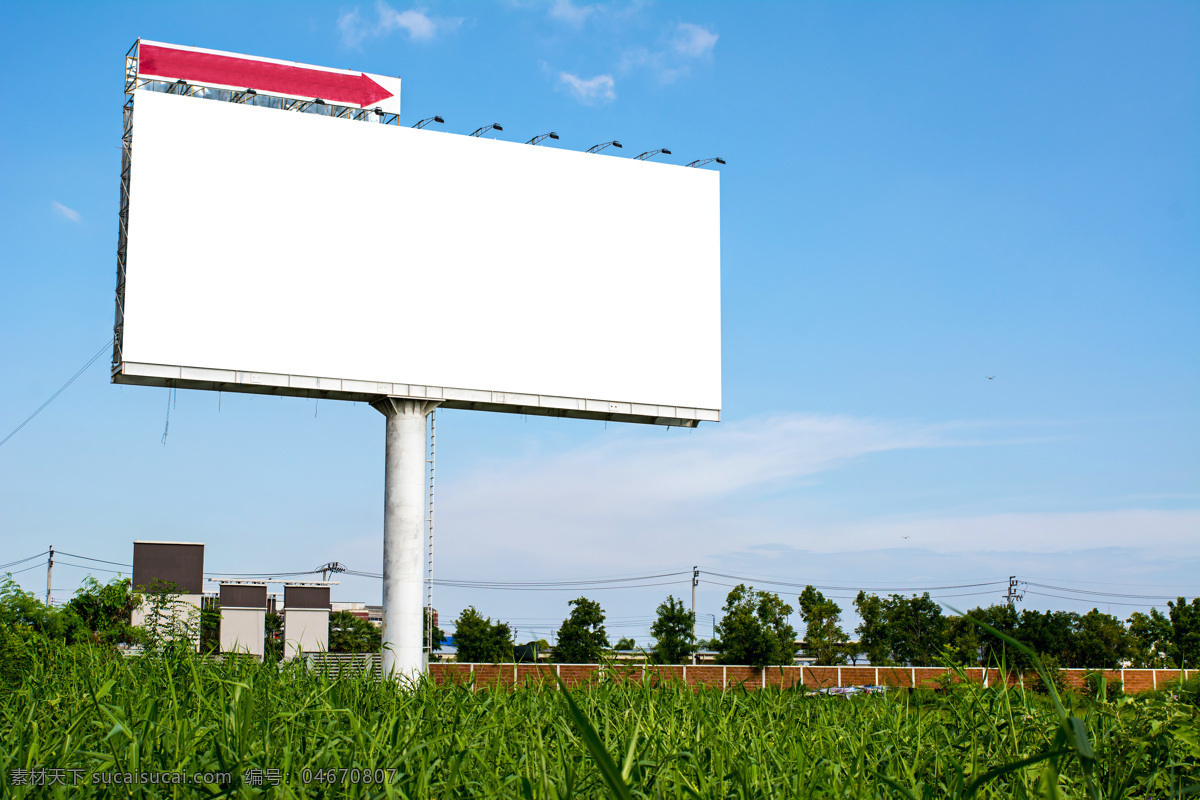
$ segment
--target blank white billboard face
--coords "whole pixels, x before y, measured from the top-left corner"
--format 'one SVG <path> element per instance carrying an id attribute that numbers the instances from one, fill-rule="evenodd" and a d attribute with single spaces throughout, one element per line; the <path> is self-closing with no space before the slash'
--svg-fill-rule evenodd
<path id="1" fill-rule="evenodd" d="M 719 174 L 711 171 L 143 91 L 135 93 L 122 334 L 114 381 L 354 398 L 385 395 L 443 398 L 444 405 L 665 422 L 716 420 L 720 409 Z"/>

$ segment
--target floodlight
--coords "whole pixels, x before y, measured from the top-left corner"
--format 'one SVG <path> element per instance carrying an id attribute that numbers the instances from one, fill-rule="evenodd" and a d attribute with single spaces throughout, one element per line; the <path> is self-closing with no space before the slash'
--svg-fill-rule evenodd
<path id="1" fill-rule="evenodd" d="M 714 162 L 722 165 L 726 164 L 725 159 L 718 157 L 713 157 L 715 158 L 701 159 L 691 162 L 686 165 L 688 167 L 701 167 Z"/>
<path id="2" fill-rule="evenodd" d="M 590 148 L 585 152 L 590 153 L 597 153 L 610 146 L 621 148 L 623 147 L 620 142 L 616 140 L 611 141 L 598 144 Z"/>
<path id="3" fill-rule="evenodd" d="M 534 137 L 525 144 L 538 145 L 547 138 L 557 140 L 561 137 L 554 131 L 548 133 L 542 134 Z"/>
<path id="4" fill-rule="evenodd" d="M 652 157 L 659 154 L 671 155 L 672 154 L 670 150 L 666 148 L 661 148 L 654 150 L 644 152 L 634 158 L 637 160 L 647 160 Z"/>
<path id="5" fill-rule="evenodd" d="M 470 134 L 470 136 L 479 137 L 490 130 L 503 131 L 502 126 L 494 122 L 493 124 L 482 127 Z"/>
<path id="6" fill-rule="evenodd" d="M 440 115 L 436 115 L 423 119 L 412 125 L 411 127 L 417 129 L 422 129 L 432 123 L 444 124 L 444 120 Z"/>

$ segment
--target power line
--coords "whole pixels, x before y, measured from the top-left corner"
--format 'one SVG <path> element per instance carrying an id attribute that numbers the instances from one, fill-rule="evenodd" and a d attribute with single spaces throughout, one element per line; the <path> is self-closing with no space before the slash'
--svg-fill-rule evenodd
<path id="1" fill-rule="evenodd" d="M 289 577 L 304 575 L 315 574 L 323 571 L 319 569 L 288 572 L 252 572 L 242 573 L 220 572 L 205 572 L 204 575 L 209 576 L 222 576 L 262 578 Z"/>
<path id="2" fill-rule="evenodd" d="M 897 592 L 938 591 L 942 590 L 991 586 L 1006 584 L 1006 580 L 980 582 L 938 586 L 893 586 L 877 587 L 820 585 L 762 578 L 749 577 L 710 571 L 705 571 L 705 574 L 751 583 L 802 588 L 812 585 L 814 589 L 836 591 L 866 591 L 871 592 L 892 591 Z"/>
<path id="3" fill-rule="evenodd" d="M 6 443 L 39 414 L 78 378 L 112 345 L 114 340 L 110 339 L 99 351 L 86 362 L 83 366 L 28 417 L 0 441 L 0 447 Z"/>
<path id="4" fill-rule="evenodd" d="M 686 583 L 683 581 L 666 581 L 646 583 L 638 583 L 614 585 L 595 585 L 585 584 L 565 586 L 539 586 L 463 584 L 451 581 L 436 580 L 435 585 L 446 587 L 486 590 L 529 591 L 596 591 L 641 588 L 661 586 L 676 586 Z"/>
<path id="5" fill-rule="evenodd" d="M 470 586 L 474 585 L 489 586 L 549 587 L 556 588 L 560 587 L 587 586 L 599 584 L 609 584 L 624 583 L 674 577 L 689 574 L 690 570 L 673 572 L 653 574 L 644 574 L 624 577 L 560 580 L 554 581 L 504 581 L 465 579 L 448 579 L 461 586 Z"/>
<path id="6" fill-rule="evenodd" d="M 1113 586 L 1131 586 L 1157 588 L 1170 588 L 1174 585 L 1143 583 L 1115 582 L 1090 581 L 1082 581 L 1059 578 L 1050 578 L 1062 583 L 1074 583 L 1088 585 Z M 1185 584 L 1179 588 L 1200 588 L 1200 584 L 1191 585 Z"/>
<path id="7" fill-rule="evenodd" d="M 433 582 L 435 586 L 484 590 L 519 591 L 596 591 L 681 585 L 685 580 L 659 581 L 647 583 L 622 583 L 603 585 L 599 582 L 591 583 L 573 581 L 556 584 L 484 582 L 478 581 L 458 581 L 447 579 L 435 579 Z M 345 574 L 376 579 L 383 578 L 380 574 L 347 569 Z"/>
<path id="8" fill-rule="evenodd" d="M 115 574 L 122 574 L 121 570 L 114 570 L 88 565 L 75 564 L 70 562 L 66 562 L 55 560 L 55 566 L 70 566 L 83 569 L 103 572 Z"/>
<path id="9" fill-rule="evenodd" d="M 78 558 L 86 560 L 126 567 L 131 567 L 131 565 L 127 563 L 109 561 L 80 555 L 59 550 L 57 553 L 61 555 Z"/>
<path id="10" fill-rule="evenodd" d="M 689 569 L 669 572 L 625 574 L 621 576 L 539 581 L 505 581 L 474 579 L 436 579 L 433 584 L 445 587 L 494 591 L 596 591 L 673 586 L 689 582 L 692 573 Z M 729 573 L 705 572 L 706 575 L 762 585 L 801 588 L 810 585 L 826 591 L 853 591 L 882 592 L 886 591 L 929 592 L 935 598 L 969 597 L 994 594 L 995 590 L 987 589 L 975 592 L 941 593 L 952 590 L 1005 585 L 1008 581 L 989 581 L 928 586 L 861 587 L 805 584 L 781 579 L 738 575 Z M 1080 589 L 1036 582 L 1019 581 L 1027 586 L 1066 594 L 1057 594 L 1030 590 L 1029 594 L 1079 602 L 1092 601 L 1142 607 L 1152 603 L 1122 603 L 1117 600 L 1166 601 L 1175 599 L 1181 595 L 1147 595 Z M 204 572 L 206 576 L 274 578 L 297 577 L 321 572 L 320 568 L 313 570 L 267 572 Z M 60 551 L 61 555 L 96 563 L 131 568 L 131 564 Z M 344 574 L 381 580 L 382 574 L 346 568 Z M 47 554 L 43 552 L 0 566 L 0 571 L 27 562 Z M 119 571 L 60 561 L 65 566 L 119 574 Z M 706 578 L 700 580 L 710 585 L 734 588 L 732 584 Z M 830 595 L 831 599 L 854 600 L 855 596 Z M 16 574 L 44 565 L 43 562 L 21 570 Z"/>
<path id="11" fill-rule="evenodd" d="M 1086 603 L 1091 602 L 1101 603 L 1107 605 L 1113 605 L 1133 607 L 1153 607 L 1153 603 L 1146 602 L 1138 603 L 1124 602 L 1104 600 L 1105 601 L 1094 601 L 1087 598 L 1074 597 L 1038 592 L 1027 589 L 1026 594 L 1034 595 L 1044 597 L 1069 600 L 1070 601 Z"/>
<path id="12" fill-rule="evenodd" d="M 1169 595 L 1171 596 L 1114 593 L 1072 588 L 1026 581 L 1026 585 L 1040 588 L 1077 594 L 1130 599 L 1155 600 L 1176 600 L 1180 595 Z"/>
<path id="13" fill-rule="evenodd" d="M 7 563 L 9 564 L 0 565 L 0 570 L 6 569 L 9 567 L 17 565 L 31 560 L 46 555 L 48 551 L 43 551 L 41 553 L 22 559 Z"/>
<path id="14" fill-rule="evenodd" d="M 931 599 L 975 596 L 988 595 L 996 595 L 996 590 L 983 590 L 985 591 L 950 594 L 931 594 Z M 702 583 L 730 588 L 735 588 L 735 584 L 721 582 L 701 579 Z M 856 595 L 826 595 L 827 598 L 832 599 L 848 600 L 852 601 L 856 599 Z M 865 589 L 861 591 L 872 591 Z"/>
<path id="15" fill-rule="evenodd" d="M 46 566 L 47 562 L 43 562 L 12 572 L 7 573 L 10 575 L 16 575 L 34 569 L 40 568 Z"/>

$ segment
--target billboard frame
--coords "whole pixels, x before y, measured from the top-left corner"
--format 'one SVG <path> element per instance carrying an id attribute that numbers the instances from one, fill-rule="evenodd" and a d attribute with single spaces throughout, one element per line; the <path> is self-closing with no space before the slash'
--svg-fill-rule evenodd
<path id="1" fill-rule="evenodd" d="M 132 163 L 134 91 L 147 90 L 240 104 L 263 105 L 285 111 L 312 113 L 351 120 L 398 125 L 398 115 L 351 107 L 262 94 L 256 95 L 194 83 L 139 76 L 138 67 L 139 39 L 126 54 L 123 118 L 114 343 L 110 377 L 112 383 L 374 403 L 386 397 L 437 402 L 441 408 L 696 428 L 700 422 L 720 422 L 720 409 L 641 403 L 605 398 L 562 396 L 360 380 L 326 376 L 285 374 L 125 361 L 122 354 L 131 169 Z"/>

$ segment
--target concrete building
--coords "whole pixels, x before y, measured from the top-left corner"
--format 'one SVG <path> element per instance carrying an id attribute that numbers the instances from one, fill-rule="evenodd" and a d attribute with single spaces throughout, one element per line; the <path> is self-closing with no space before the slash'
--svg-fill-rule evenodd
<path id="1" fill-rule="evenodd" d="M 265 583 L 253 583 L 237 581 L 228 581 L 220 585 L 220 652 L 225 653 L 243 653 L 262 658 L 265 650 L 265 639 L 267 604 L 267 587 Z"/>
<path id="2" fill-rule="evenodd" d="M 152 627 L 159 636 L 183 634 L 192 639 L 198 652 L 200 640 L 200 612 L 203 595 L 204 544 L 191 542 L 134 541 L 132 584 L 133 590 L 143 594 L 143 601 L 131 612 L 131 624 L 138 627 Z"/>
<path id="3" fill-rule="evenodd" d="M 331 609 L 329 584 L 297 583 L 285 585 L 284 600 L 284 658 L 290 659 L 307 652 L 323 652 L 328 651 L 329 617 Z"/>

